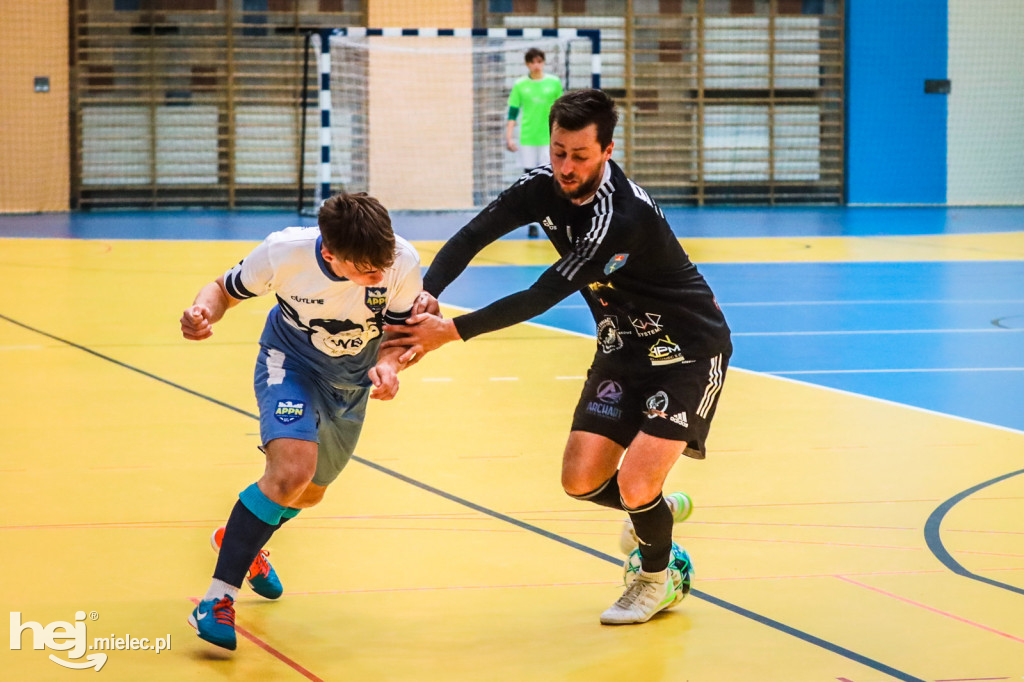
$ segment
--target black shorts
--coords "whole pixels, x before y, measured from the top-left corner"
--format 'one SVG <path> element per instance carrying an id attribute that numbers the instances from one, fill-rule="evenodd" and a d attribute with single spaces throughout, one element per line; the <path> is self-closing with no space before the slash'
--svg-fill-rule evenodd
<path id="1" fill-rule="evenodd" d="M 599 434 L 627 448 L 640 431 L 656 437 L 686 442 L 683 454 L 698 459 L 705 458 L 705 443 L 717 405 L 729 360 L 729 353 L 724 353 L 709 359 L 701 359 L 667 366 L 635 368 L 609 362 L 606 356 L 598 355 L 588 372 L 587 379 L 574 413 L 572 429 Z"/>

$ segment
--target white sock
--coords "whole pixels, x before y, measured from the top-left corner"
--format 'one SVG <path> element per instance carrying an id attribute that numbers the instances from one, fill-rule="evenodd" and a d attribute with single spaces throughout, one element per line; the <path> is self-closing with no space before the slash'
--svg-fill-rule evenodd
<path id="1" fill-rule="evenodd" d="M 213 579 L 209 588 L 203 599 L 205 601 L 212 599 L 219 600 L 225 596 L 230 596 L 234 602 L 237 600 L 239 588 L 217 579 Z"/>
<path id="2" fill-rule="evenodd" d="M 638 577 L 642 577 L 646 581 L 661 584 L 665 583 L 667 579 L 667 570 L 656 572 L 649 572 L 641 570 Z"/>

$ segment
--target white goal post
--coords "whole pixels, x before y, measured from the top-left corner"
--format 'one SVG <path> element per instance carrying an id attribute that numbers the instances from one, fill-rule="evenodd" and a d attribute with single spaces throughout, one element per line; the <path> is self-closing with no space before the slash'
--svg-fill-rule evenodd
<path id="1" fill-rule="evenodd" d="M 301 212 L 313 212 L 332 191 L 369 192 L 390 209 L 425 210 L 456 210 L 483 207 L 523 172 L 514 154 L 505 149 L 508 94 L 516 80 L 527 75 L 524 53 L 533 46 L 546 52 L 545 72 L 560 78 L 564 90 L 601 86 L 601 35 L 597 29 L 486 28 L 349 28 L 314 30 L 307 35 L 307 59 L 316 61 L 319 83 L 317 103 L 308 101 L 305 81 L 303 85 L 302 119 L 303 127 L 298 204 Z"/>

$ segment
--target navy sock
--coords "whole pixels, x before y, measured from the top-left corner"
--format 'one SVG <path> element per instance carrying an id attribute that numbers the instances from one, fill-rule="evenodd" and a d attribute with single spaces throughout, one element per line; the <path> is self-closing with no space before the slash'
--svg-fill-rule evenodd
<path id="1" fill-rule="evenodd" d="M 569 495 L 574 498 L 619 510 L 624 509 L 621 500 L 616 471 L 614 475 L 594 490 L 580 495 Z"/>
<path id="2" fill-rule="evenodd" d="M 656 572 L 665 570 L 669 564 L 671 553 L 673 514 L 660 492 L 655 499 L 637 509 L 630 509 L 623 504 L 622 506 L 629 514 L 640 542 L 641 563 L 643 571 Z"/>
<path id="3" fill-rule="evenodd" d="M 213 577 L 240 588 L 253 560 L 280 524 L 271 525 L 261 520 L 239 500 L 235 505 L 229 517 L 224 534 Z"/>

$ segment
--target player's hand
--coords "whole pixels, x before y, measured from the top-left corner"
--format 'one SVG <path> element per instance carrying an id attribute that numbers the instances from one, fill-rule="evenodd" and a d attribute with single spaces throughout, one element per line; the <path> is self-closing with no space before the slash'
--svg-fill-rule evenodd
<path id="1" fill-rule="evenodd" d="M 374 387 L 371 391 L 370 396 L 371 399 L 390 400 L 395 397 L 399 389 L 399 381 L 397 376 L 397 372 L 394 366 L 386 362 L 381 362 L 370 369 L 368 375 Z"/>
<path id="2" fill-rule="evenodd" d="M 210 321 L 211 311 L 206 306 L 200 305 L 193 305 L 185 310 L 180 320 L 181 331 L 184 338 L 190 340 L 203 340 L 209 338 L 213 333 L 212 324 Z"/>
<path id="3" fill-rule="evenodd" d="M 439 304 L 436 298 L 427 291 L 421 291 L 414 303 L 411 312 L 412 315 L 417 315 L 425 313 L 442 317 Z"/>
<path id="4" fill-rule="evenodd" d="M 413 362 L 419 357 L 438 348 L 448 342 L 461 339 L 452 320 L 446 320 L 434 315 L 426 313 L 410 316 L 404 325 L 385 325 L 384 330 L 389 334 L 390 338 L 382 343 L 382 348 L 402 346 L 407 348 L 399 358 L 399 362 L 408 364 Z"/>
<path id="5" fill-rule="evenodd" d="M 518 145 L 514 142 L 511 140 L 507 140 L 506 143 L 507 149 L 512 152 L 516 152 L 518 149 Z"/>

